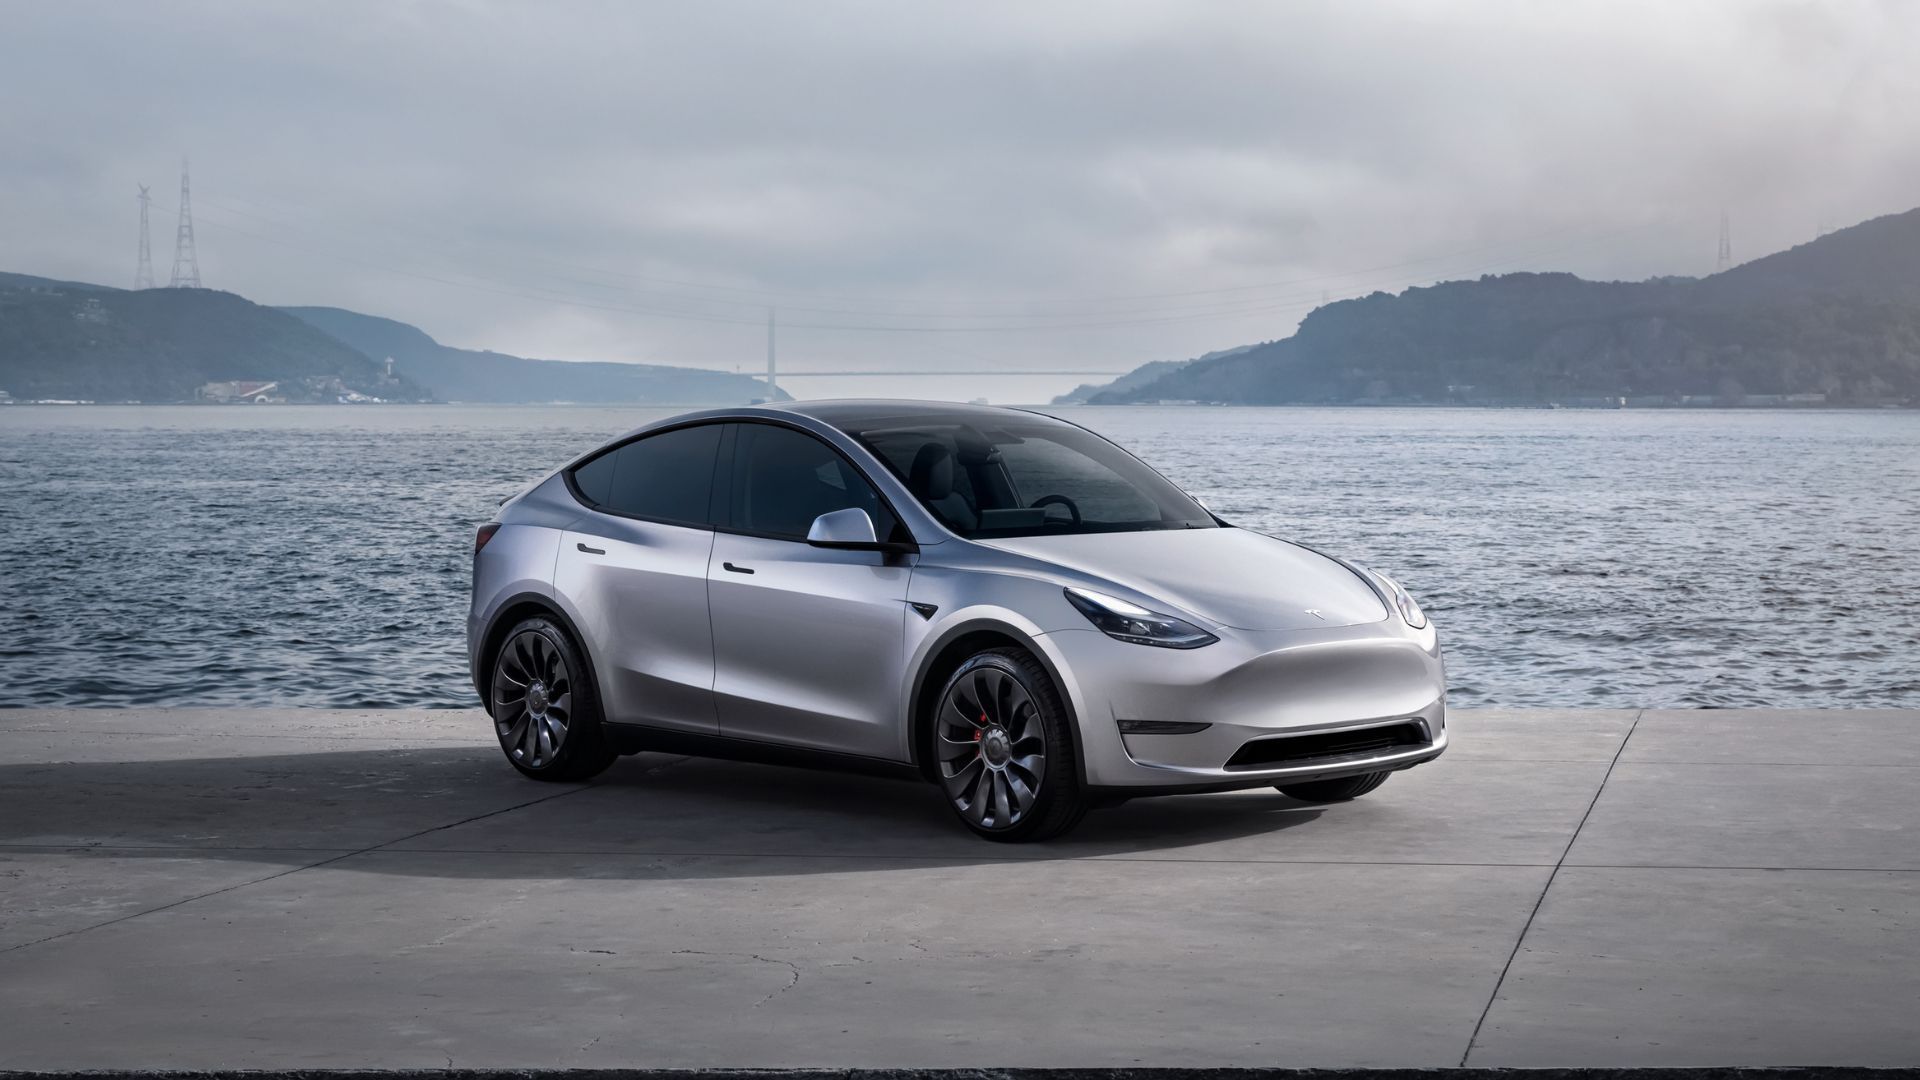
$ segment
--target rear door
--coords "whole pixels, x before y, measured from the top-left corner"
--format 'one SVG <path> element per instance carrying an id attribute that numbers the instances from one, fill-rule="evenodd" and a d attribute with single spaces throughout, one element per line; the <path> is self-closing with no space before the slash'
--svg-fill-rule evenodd
<path id="1" fill-rule="evenodd" d="M 571 476 L 575 492 L 592 510 L 563 535 L 555 570 L 555 592 L 570 601 L 594 664 L 608 721 L 712 734 L 719 728 L 713 699 L 714 655 L 707 591 L 707 565 L 714 544 L 715 480 L 723 426 L 708 424 L 656 433 L 622 445 L 578 467 Z"/>
<path id="2" fill-rule="evenodd" d="M 900 703 L 903 681 L 906 599 L 912 556 L 816 548 L 804 541 L 816 516 L 853 506 L 867 511 L 883 540 L 899 527 L 891 509 L 848 459 L 814 435 L 770 423 L 735 424 L 725 524 L 716 537 L 708 564 L 716 672 L 715 695 L 724 735 L 896 760 L 904 759 L 907 743 Z"/>

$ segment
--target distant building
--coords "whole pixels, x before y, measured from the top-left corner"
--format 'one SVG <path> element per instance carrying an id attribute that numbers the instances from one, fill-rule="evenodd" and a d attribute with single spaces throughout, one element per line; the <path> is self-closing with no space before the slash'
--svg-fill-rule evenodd
<path id="1" fill-rule="evenodd" d="M 200 400 L 228 404 L 241 403 L 264 404 L 285 401 L 284 397 L 275 394 L 279 383 L 274 381 L 235 380 L 233 381 L 210 382 L 201 386 L 196 395 Z"/>
<path id="2" fill-rule="evenodd" d="M 13 403 L 13 396 L 8 392 L 0 389 L 0 404 L 9 404 Z"/>
<path id="3" fill-rule="evenodd" d="M 1814 406 L 1826 404 L 1826 394 L 1822 393 L 1767 394 L 1748 394 L 1743 396 L 1740 403 L 1746 406 L 1775 407 L 1788 406 Z"/>

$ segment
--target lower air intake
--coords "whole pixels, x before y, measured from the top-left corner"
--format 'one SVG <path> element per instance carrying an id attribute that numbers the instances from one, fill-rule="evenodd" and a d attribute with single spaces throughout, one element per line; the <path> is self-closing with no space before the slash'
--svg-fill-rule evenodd
<path id="1" fill-rule="evenodd" d="M 1282 765 L 1309 764 L 1334 759 L 1370 757 L 1427 744 L 1429 740 L 1424 725 L 1410 721 L 1380 727 L 1257 739 L 1244 744 L 1227 762 L 1226 768 L 1264 768 Z"/>

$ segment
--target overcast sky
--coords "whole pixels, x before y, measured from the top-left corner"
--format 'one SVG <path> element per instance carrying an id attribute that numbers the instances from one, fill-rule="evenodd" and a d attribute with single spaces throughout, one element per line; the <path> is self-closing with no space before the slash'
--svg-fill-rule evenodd
<path id="1" fill-rule="evenodd" d="M 153 185 L 155 267 L 164 283 L 172 253 L 180 155 L 190 154 L 203 279 L 263 303 L 337 305 L 405 320 L 447 343 L 538 356 L 763 369 L 766 307 L 778 307 L 783 387 L 801 396 L 888 393 L 1035 402 L 1094 376 L 798 378 L 804 370 L 1112 370 L 1285 335 L 1319 301 L 1488 272 L 1556 268 L 1608 279 L 1711 272 L 1723 205 L 1737 262 L 1812 239 L 1817 231 L 1920 204 L 1920 3 L 1049 3 L 91 3 L 15 0 L 0 10 L 0 269 L 130 285 L 136 260 L 136 182 Z"/>

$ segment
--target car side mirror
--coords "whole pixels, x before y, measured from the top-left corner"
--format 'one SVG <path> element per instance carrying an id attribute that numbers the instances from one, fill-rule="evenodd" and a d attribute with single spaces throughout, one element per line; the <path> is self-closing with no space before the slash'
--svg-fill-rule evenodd
<path id="1" fill-rule="evenodd" d="M 876 550 L 881 548 L 871 519 L 864 509 L 852 507 L 820 515 L 812 522 L 806 541 L 813 546 L 862 550 Z"/>

